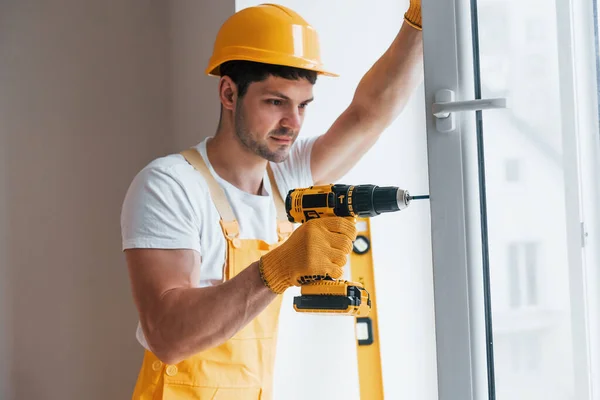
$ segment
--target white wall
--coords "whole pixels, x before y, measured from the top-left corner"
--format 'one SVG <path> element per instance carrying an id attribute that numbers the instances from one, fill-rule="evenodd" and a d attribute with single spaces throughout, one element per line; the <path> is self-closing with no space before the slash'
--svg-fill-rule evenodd
<path id="1" fill-rule="evenodd" d="M 133 174 L 152 158 L 163 152 L 169 133 L 168 94 L 168 6 L 162 1 L 139 2 L 133 0 L 101 2 L 71 0 L 34 2 L 3 1 L 0 10 L 0 232 L 0 395 L 3 400 L 24 399 L 121 399 L 130 397 L 141 359 L 141 353 L 134 337 L 136 316 L 129 289 L 127 271 L 121 251 L 119 217 L 122 200 Z"/>
<path id="2" fill-rule="evenodd" d="M 429 211 L 428 202 L 414 202 L 409 209 L 401 213 L 372 218 L 373 241 L 382 349 L 383 376 L 386 399 L 437 399 Z M 297 11 L 316 28 L 320 36 L 324 61 L 329 69 L 342 75 L 338 78 L 320 78 L 315 87 L 315 101 L 309 107 L 302 135 L 313 136 L 324 132 L 349 103 L 360 78 L 385 50 L 398 32 L 408 1 L 382 0 L 377 2 L 377 8 L 359 0 L 318 2 L 314 1 L 287 0 L 277 2 Z M 308 316 L 291 311 L 291 299 L 295 291 L 286 295 L 282 316 L 276 375 L 276 398 L 290 400 L 310 398 L 325 399 L 358 399 L 356 361 L 356 349 L 352 318 Z M 428 193 L 425 122 L 423 90 L 421 86 L 412 98 L 403 115 L 395 121 L 378 143 L 356 168 L 340 181 L 351 184 L 366 183 L 401 186 L 416 194 Z M 261 3 L 253 0 L 236 0 L 236 10 Z"/>

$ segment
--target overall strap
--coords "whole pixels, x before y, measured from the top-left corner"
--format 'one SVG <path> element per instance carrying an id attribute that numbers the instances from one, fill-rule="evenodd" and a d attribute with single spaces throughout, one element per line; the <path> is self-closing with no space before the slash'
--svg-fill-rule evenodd
<path id="1" fill-rule="evenodd" d="M 218 183 L 210 172 L 200 153 L 194 148 L 189 148 L 181 152 L 184 157 L 204 178 L 209 188 L 210 194 L 214 204 L 221 218 L 221 224 L 227 237 L 234 238 L 239 235 L 239 227 L 235 216 L 223 189 Z"/>
<path id="2" fill-rule="evenodd" d="M 293 224 L 288 220 L 284 202 L 278 189 L 270 163 L 267 163 L 267 170 L 271 186 L 271 190 L 277 214 L 277 231 L 279 240 L 287 239 L 293 230 Z"/>
<path id="3" fill-rule="evenodd" d="M 233 239 L 239 236 L 239 226 L 225 193 L 223 189 L 218 183 L 210 172 L 200 153 L 194 148 L 189 148 L 181 152 L 184 157 L 197 171 L 201 173 L 208 185 L 211 197 L 221 218 L 221 224 L 227 236 Z M 271 186 L 271 191 L 277 214 L 277 231 L 279 240 L 284 240 L 293 232 L 293 225 L 288 221 L 284 203 L 277 186 L 270 164 L 267 163 L 267 170 Z"/>

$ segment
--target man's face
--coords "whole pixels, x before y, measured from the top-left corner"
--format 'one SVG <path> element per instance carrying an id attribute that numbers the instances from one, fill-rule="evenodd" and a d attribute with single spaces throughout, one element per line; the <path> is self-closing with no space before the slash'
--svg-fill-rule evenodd
<path id="1" fill-rule="evenodd" d="M 291 145 L 295 142 L 302 125 L 306 106 L 313 99 L 313 85 L 305 79 L 291 80 L 270 76 L 266 80 L 250 84 L 246 93 L 238 102 L 235 111 L 235 127 L 236 135 L 244 147 L 263 158 L 273 162 L 282 162 L 288 157 Z"/>

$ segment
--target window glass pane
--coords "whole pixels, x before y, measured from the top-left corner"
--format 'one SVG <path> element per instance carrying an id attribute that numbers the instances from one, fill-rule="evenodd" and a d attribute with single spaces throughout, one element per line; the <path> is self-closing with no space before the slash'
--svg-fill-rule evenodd
<path id="1" fill-rule="evenodd" d="M 477 0 L 481 90 L 481 98 L 507 97 L 510 109 L 499 112 L 483 112 L 483 127 L 480 133 L 483 139 L 488 232 L 489 260 L 496 396 L 502 400 L 573 400 L 574 396 L 569 278 L 563 162 L 560 80 L 557 45 L 557 18 L 554 1 L 534 0 L 519 3 L 499 0 Z"/>

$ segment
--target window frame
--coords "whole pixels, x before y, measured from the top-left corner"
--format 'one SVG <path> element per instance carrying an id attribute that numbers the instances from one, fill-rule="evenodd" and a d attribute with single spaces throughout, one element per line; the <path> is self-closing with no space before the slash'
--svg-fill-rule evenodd
<path id="1" fill-rule="evenodd" d="M 477 207 L 477 201 L 473 202 L 478 196 L 478 185 L 469 186 L 477 189 L 469 193 L 464 192 L 471 177 L 463 175 L 463 148 L 474 143 L 463 143 L 462 132 L 474 133 L 473 124 L 464 124 L 460 114 L 456 132 L 442 134 L 436 130 L 436 120 L 430 111 L 438 90 L 449 89 L 457 93 L 458 100 L 473 96 L 460 96 L 460 82 L 469 82 L 474 80 L 459 80 L 459 51 L 470 51 L 472 45 L 470 36 L 456 30 L 462 25 L 455 22 L 466 18 L 470 22 L 470 12 L 456 6 L 457 0 L 449 0 L 444 2 L 422 2 L 424 70 L 424 86 L 426 106 L 426 122 L 430 201 L 432 257 L 436 340 L 437 377 L 438 400 L 451 400 L 456 399 L 473 400 L 476 389 L 475 385 L 482 380 L 473 376 L 473 372 L 482 370 L 473 367 L 480 364 L 482 354 L 471 354 L 481 347 L 471 345 L 480 335 L 482 326 L 481 311 L 474 313 L 476 306 L 469 306 L 474 294 L 470 293 L 469 272 L 481 270 L 480 259 L 472 256 L 478 248 L 466 249 L 473 241 L 467 240 L 467 233 L 472 225 L 479 226 L 479 219 L 467 220 L 465 208 L 471 205 Z M 468 67 L 461 71 L 465 74 L 472 73 Z M 473 94 L 472 86 L 462 89 Z M 463 36 L 459 47 L 457 39 L 459 35 Z"/>
<path id="2" fill-rule="evenodd" d="M 474 99 L 473 41 L 470 0 L 449 0 L 444 2 L 426 2 L 422 3 L 423 25 L 426 117 L 430 196 L 432 253 L 439 399 L 494 399 L 493 365 L 489 371 L 486 346 L 492 347 L 494 343 L 487 343 L 482 268 L 484 264 L 481 218 L 480 186 L 477 168 L 468 168 L 477 164 L 477 152 L 475 112 L 458 113 L 456 131 L 442 133 L 437 131 L 435 118 L 431 111 L 437 90 L 448 89 L 455 91 L 457 101 Z M 600 171 L 590 166 L 600 166 L 598 118 L 598 98 L 594 97 L 593 106 L 577 100 L 586 97 L 591 87 L 598 90 L 596 71 L 597 62 L 594 39 L 595 23 L 592 1 L 556 0 L 559 60 L 560 81 L 564 162 L 565 200 L 566 204 L 569 270 L 569 284 L 572 316 L 571 320 L 576 398 L 600 400 L 600 388 L 593 388 L 594 382 L 600 382 L 600 323 L 597 318 L 600 307 L 600 274 L 597 267 L 600 261 L 599 247 L 600 213 L 596 209 L 600 199 Z M 587 68 L 594 66 L 593 73 Z"/>
<path id="3" fill-rule="evenodd" d="M 580 99 L 577 109 L 576 121 L 578 126 L 580 144 L 578 150 L 581 167 L 581 207 L 582 211 L 581 238 L 584 263 L 583 278 L 586 282 L 584 289 L 588 320 L 587 326 L 589 341 L 588 353 L 584 355 L 590 367 L 589 395 L 592 400 L 600 400 L 600 211 L 599 207 L 600 201 L 600 61 L 598 9 L 600 5 L 597 0 L 572 2 L 572 19 L 578 22 L 573 27 L 572 47 L 575 58 L 574 66 L 575 74 L 574 90 L 576 94 L 576 99 Z"/>

